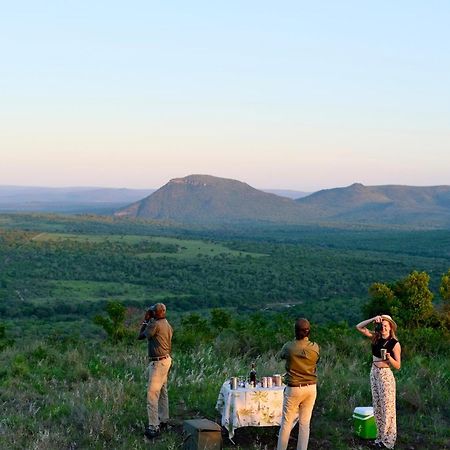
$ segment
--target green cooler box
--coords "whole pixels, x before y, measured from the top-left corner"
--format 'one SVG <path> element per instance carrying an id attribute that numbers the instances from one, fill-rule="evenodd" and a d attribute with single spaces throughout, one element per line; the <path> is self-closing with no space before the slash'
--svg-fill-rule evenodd
<path id="1" fill-rule="evenodd" d="M 356 407 L 353 414 L 354 430 L 355 434 L 360 437 L 366 439 L 375 439 L 377 432 L 375 421 L 373 413 L 373 407 Z"/>

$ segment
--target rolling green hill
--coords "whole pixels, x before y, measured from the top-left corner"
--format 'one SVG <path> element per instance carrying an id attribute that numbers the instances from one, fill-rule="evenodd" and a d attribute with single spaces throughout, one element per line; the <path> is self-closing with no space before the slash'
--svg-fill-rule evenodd
<path id="1" fill-rule="evenodd" d="M 184 178 L 174 179 L 149 196 L 116 212 L 115 216 L 147 219 L 166 220 L 188 224 L 241 223 L 258 222 L 288 224 L 354 224 L 399 226 L 427 228 L 450 228 L 450 186 L 416 187 L 395 185 L 377 186 L 364 186 L 360 184 L 354 184 L 348 187 L 323 190 L 302 198 L 294 200 L 263 192 L 239 181 L 204 175 L 191 175 Z"/>
<path id="2" fill-rule="evenodd" d="M 450 224 L 450 186 L 417 187 L 397 185 L 375 186 L 366 186 L 356 183 L 348 187 L 323 190 L 297 200 L 297 202 L 303 209 L 308 211 L 306 215 L 312 220 L 322 220 L 339 222 L 396 225 L 408 225 L 426 227 L 441 227 L 448 228 Z"/>
<path id="3" fill-rule="evenodd" d="M 229 223 L 259 221 L 294 223 L 298 222 L 301 209 L 294 200 L 261 191 L 239 181 L 204 175 L 191 175 L 184 178 L 173 179 L 168 183 L 151 195 L 117 212 L 116 216 L 124 216 L 162 220 L 168 219 L 185 223 Z"/>

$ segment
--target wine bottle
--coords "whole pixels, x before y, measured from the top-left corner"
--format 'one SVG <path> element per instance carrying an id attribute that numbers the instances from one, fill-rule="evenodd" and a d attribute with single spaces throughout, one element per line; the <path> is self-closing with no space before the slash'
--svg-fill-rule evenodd
<path id="1" fill-rule="evenodd" d="M 256 387 L 256 374 L 255 363 L 252 363 L 252 367 L 249 376 L 249 381 L 251 386 Z"/>

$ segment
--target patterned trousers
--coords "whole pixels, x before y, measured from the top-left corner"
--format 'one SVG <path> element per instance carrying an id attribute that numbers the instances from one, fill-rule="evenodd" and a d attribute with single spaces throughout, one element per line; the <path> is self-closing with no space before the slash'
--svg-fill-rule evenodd
<path id="1" fill-rule="evenodd" d="M 396 422 L 396 384 L 394 376 L 390 368 L 379 368 L 372 364 L 370 377 L 374 415 L 377 428 L 377 434 L 376 443 L 382 442 L 389 449 L 394 448 L 397 435 Z"/>

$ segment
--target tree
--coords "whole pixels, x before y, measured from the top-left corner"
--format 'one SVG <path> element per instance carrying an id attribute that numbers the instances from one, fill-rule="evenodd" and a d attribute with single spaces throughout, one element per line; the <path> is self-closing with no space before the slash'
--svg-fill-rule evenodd
<path id="1" fill-rule="evenodd" d="M 449 269 L 446 274 L 443 275 L 441 279 L 441 283 L 439 291 L 443 300 L 443 310 L 445 314 L 450 314 L 450 269 Z"/>
<path id="2" fill-rule="evenodd" d="M 369 289 L 369 295 L 371 296 L 371 300 L 364 307 L 364 313 L 366 317 L 371 317 L 382 314 L 387 314 L 392 316 L 396 298 L 392 289 L 389 285 L 382 283 L 373 283 Z"/>
<path id="3" fill-rule="evenodd" d="M 211 310 L 210 315 L 211 313 L 211 319 L 210 321 L 212 329 L 220 332 L 222 330 L 230 327 L 231 323 L 231 316 L 229 312 L 223 309 L 216 308 Z"/>
<path id="4" fill-rule="evenodd" d="M 201 344 L 212 340 L 213 336 L 209 327 L 208 321 L 196 313 L 190 313 L 182 318 L 181 322 L 181 326 L 174 335 L 175 341 L 175 346 L 181 350 L 186 350 L 196 348 Z"/>
<path id="5" fill-rule="evenodd" d="M 390 285 L 382 283 L 375 283 L 370 287 L 369 291 L 371 298 L 369 302 L 363 308 L 364 314 L 370 317 L 381 314 L 388 314 L 400 322 L 403 326 L 416 328 L 421 324 L 426 324 L 433 314 L 434 310 L 432 302 L 433 295 L 429 288 L 430 276 L 425 272 L 420 272 L 414 271 L 406 277 Z M 441 293 L 448 293 L 450 298 L 450 277 L 448 277 L 441 288 Z"/>
<path id="6" fill-rule="evenodd" d="M 414 271 L 403 279 L 397 282 L 394 288 L 394 292 L 397 299 L 396 305 L 391 312 L 406 326 L 417 328 L 420 323 L 424 323 L 433 314 L 433 304 L 432 306 L 433 295 L 428 286 L 430 278 L 426 272 L 420 272 Z"/>
<path id="7" fill-rule="evenodd" d="M 125 306 L 121 303 L 117 301 L 112 301 L 107 303 L 107 305 L 105 309 L 109 317 L 106 317 L 98 315 L 94 317 L 93 322 L 98 325 L 102 327 L 107 332 L 108 336 L 113 342 L 117 342 L 123 339 L 129 335 L 124 323 L 126 310 Z"/>

